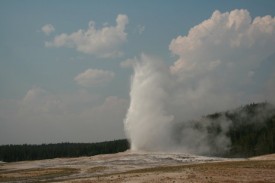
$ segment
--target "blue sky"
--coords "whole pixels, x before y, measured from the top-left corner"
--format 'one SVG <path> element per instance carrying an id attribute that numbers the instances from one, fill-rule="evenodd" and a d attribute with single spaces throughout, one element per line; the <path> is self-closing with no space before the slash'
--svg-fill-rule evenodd
<path id="1" fill-rule="evenodd" d="M 121 1 L 102 0 L 94 1 L 67 1 L 3 0 L 0 3 L 0 109 L 0 144 L 15 143 L 44 143 L 69 141 L 74 142 L 91 142 L 124 138 L 123 122 L 129 103 L 130 78 L 133 72 L 129 65 L 143 54 L 153 55 L 163 61 L 169 67 L 178 59 L 179 55 L 174 55 L 169 47 L 171 41 L 179 36 L 186 36 L 191 28 L 210 18 L 214 11 L 218 10 L 222 13 L 231 11 L 235 9 L 246 9 L 253 20 L 256 16 L 275 15 L 275 1 L 239 1 L 235 0 L 231 1 L 181 1 Z M 99 33 L 94 35 L 97 43 L 85 42 L 85 32 L 89 30 L 89 21 L 95 22 L 94 26 L 90 26 Z M 76 38 L 72 34 L 81 29 L 83 34 Z M 109 30 L 108 35 L 101 32 L 105 28 Z M 120 14 L 122 17 L 118 24 L 116 20 Z M 106 44 L 102 39 L 109 38 Z M 253 84 L 251 89 L 258 90 Z M 268 64 L 274 61 L 272 56 Z M 62 33 L 67 36 L 61 39 Z M 258 75 L 263 75 L 264 71 Z"/>

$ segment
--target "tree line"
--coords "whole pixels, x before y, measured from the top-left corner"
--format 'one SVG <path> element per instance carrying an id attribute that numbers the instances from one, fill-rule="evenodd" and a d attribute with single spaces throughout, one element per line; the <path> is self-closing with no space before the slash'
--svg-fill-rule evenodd
<path id="1" fill-rule="evenodd" d="M 30 145 L 26 144 L 22 145 L 0 145 L 0 161 L 6 162 L 10 162 L 28 160 L 35 160 L 48 159 L 60 157 L 70 157 L 91 156 L 101 154 L 107 154 L 121 152 L 129 149 L 129 142 L 125 139 L 121 139 L 123 140 L 118 140 L 110 141 L 95 143 L 62 143 L 52 144 Z"/>
<path id="2" fill-rule="evenodd" d="M 275 153 L 275 106 L 271 104 L 265 102 L 263 103 L 254 103 L 247 105 L 241 107 L 234 110 L 224 112 L 216 113 L 207 116 L 205 117 L 213 120 L 213 125 L 209 127 L 208 131 L 213 134 L 218 135 L 220 131 L 220 126 L 216 122 L 223 118 L 232 122 L 226 135 L 230 138 L 231 144 L 228 148 L 228 150 L 222 153 L 218 153 L 216 154 L 225 157 L 248 157 L 266 154 Z"/>

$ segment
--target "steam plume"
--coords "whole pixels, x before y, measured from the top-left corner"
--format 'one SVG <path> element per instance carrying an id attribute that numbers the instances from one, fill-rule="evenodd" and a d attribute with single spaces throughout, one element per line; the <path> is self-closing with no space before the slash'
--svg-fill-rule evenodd
<path id="1" fill-rule="evenodd" d="M 145 55 L 141 55 L 141 62 L 136 65 L 134 69 L 135 73 L 132 79 L 132 84 L 130 96 L 131 96 L 131 102 L 125 122 L 125 126 L 127 135 L 131 139 L 132 149 L 137 150 L 137 149 L 150 150 L 160 150 L 162 147 L 159 146 L 159 144 L 165 144 L 169 143 L 170 139 L 169 130 L 170 124 L 173 120 L 173 116 L 167 115 L 165 109 L 165 102 L 169 97 L 165 90 L 165 86 L 167 78 L 165 74 L 159 71 L 165 69 L 160 63 L 153 59 Z M 158 134 L 162 134 L 161 136 Z"/>
<path id="2" fill-rule="evenodd" d="M 269 16 L 261 17 L 256 17 L 253 21 L 247 10 L 234 10 L 230 12 L 222 13 L 215 11 L 211 17 L 191 29 L 187 36 L 179 36 L 171 41 L 170 51 L 180 58 L 169 68 L 160 60 L 143 54 L 134 68 L 130 95 L 131 101 L 125 121 L 125 132 L 131 143 L 131 149 L 136 150 L 159 151 L 180 151 L 203 154 L 210 153 L 214 150 L 224 151 L 230 144 L 230 140 L 226 135 L 232 122 L 225 117 L 218 118 L 221 131 L 210 143 L 207 128 L 212 122 L 207 119 L 196 119 L 200 116 L 232 108 L 243 104 L 268 100 L 272 100 L 272 96 L 265 96 L 265 93 L 274 93 L 274 87 L 270 87 L 270 81 L 274 81 L 272 73 L 267 74 L 267 78 L 262 78 L 259 70 L 263 67 L 263 62 L 275 53 L 275 19 Z M 192 119 L 199 121 L 200 128 L 194 128 L 195 124 Z"/>

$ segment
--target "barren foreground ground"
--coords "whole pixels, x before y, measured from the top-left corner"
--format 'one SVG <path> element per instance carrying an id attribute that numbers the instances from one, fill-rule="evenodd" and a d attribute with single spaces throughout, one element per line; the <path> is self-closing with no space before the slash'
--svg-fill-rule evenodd
<path id="1" fill-rule="evenodd" d="M 125 152 L 111 155 L 102 155 L 91 157 L 69 158 L 34 161 L 30 161 L 11 163 L 0 163 L 0 182 L 71 182 L 75 183 L 98 182 L 187 182 L 275 182 L 275 154 L 246 159 L 231 159 L 213 158 L 183 154 L 149 153 L 138 153 Z"/>

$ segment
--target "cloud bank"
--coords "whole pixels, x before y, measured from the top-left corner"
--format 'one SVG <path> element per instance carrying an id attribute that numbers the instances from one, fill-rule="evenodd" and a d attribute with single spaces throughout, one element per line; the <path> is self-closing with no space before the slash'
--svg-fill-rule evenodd
<path id="1" fill-rule="evenodd" d="M 91 21 L 89 22 L 89 26 L 87 30 L 83 30 L 81 29 L 77 31 L 70 34 L 63 33 L 55 37 L 53 41 L 47 42 L 45 44 L 46 47 L 64 47 L 73 48 L 80 52 L 93 55 L 100 57 L 109 58 L 121 56 L 123 54 L 120 50 L 121 45 L 127 41 L 127 34 L 125 31 L 126 26 L 128 23 L 128 19 L 127 15 L 119 14 L 116 19 L 116 26 L 105 26 L 100 29 L 96 29 L 95 22 Z"/>
<path id="2" fill-rule="evenodd" d="M 0 141 L 1 144 L 23 144 L 28 143 L 35 144 L 65 142 L 93 142 L 124 138 L 122 121 L 126 112 L 128 104 L 128 100 L 114 96 L 108 96 L 105 98 L 82 89 L 72 93 L 53 93 L 42 88 L 38 87 L 34 87 L 26 92 L 25 96 L 17 100 L 0 100 L 0 114 L 1 118 Z"/>
<path id="3" fill-rule="evenodd" d="M 140 56 L 139 63 L 135 65 L 130 94 L 131 100 L 129 109 L 125 119 L 125 129 L 127 136 L 131 141 L 132 149 L 136 150 L 159 151 L 181 151 L 195 153 L 211 153 L 211 147 L 207 142 L 207 134 L 203 131 L 196 131 L 188 121 L 195 119 L 203 115 L 236 107 L 240 105 L 253 102 L 272 101 L 274 97 L 265 93 L 274 93 L 274 87 L 271 83 L 274 79 L 272 73 L 269 73 L 267 79 L 263 79 L 259 82 L 262 77 L 259 71 L 263 64 L 263 62 L 275 52 L 275 18 L 268 16 L 252 18 L 247 10 L 232 10 L 234 11 L 222 13 L 218 11 L 213 12 L 211 17 L 191 29 L 187 36 L 179 36 L 171 41 L 169 48 L 178 59 L 172 66 L 168 67 L 160 60 L 144 55 Z M 223 150 L 231 142 L 225 135 L 230 125 L 230 121 L 224 119 L 220 121 L 222 132 L 214 141 L 216 146 Z M 209 122 L 205 120 L 201 119 L 203 127 L 206 127 Z M 177 131 L 177 125 L 183 123 L 185 127 Z M 250 88 L 258 88 L 253 90 Z"/>
<path id="4" fill-rule="evenodd" d="M 87 69 L 85 72 L 81 73 L 74 78 L 74 79 L 77 83 L 78 84 L 84 87 L 89 87 L 101 85 L 111 81 L 114 78 L 115 74 L 111 71 L 96 69 Z"/>

